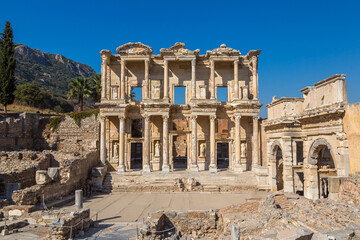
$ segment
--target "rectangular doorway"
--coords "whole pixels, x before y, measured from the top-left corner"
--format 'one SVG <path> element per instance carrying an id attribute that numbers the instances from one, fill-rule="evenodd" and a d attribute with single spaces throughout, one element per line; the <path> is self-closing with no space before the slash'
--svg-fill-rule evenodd
<path id="1" fill-rule="evenodd" d="M 229 143 L 217 143 L 217 168 L 220 169 L 228 169 L 229 165 Z"/>
<path id="2" fill-rule="evenodd" d="M 173 136 L 173 169 L 176 170 L 186 170 L 187 168 L 187 138 L 186 134 L 179 134 L 181 135 Z"/>
<path id="3" fill-rule="evenodd" d="M 143 154 L 142 147 L 142 143 L 131 143 L 131 156 L 130 169 L 136 170 L 140 170 L 142 169 L 143 157 L 142 159 Z"/>

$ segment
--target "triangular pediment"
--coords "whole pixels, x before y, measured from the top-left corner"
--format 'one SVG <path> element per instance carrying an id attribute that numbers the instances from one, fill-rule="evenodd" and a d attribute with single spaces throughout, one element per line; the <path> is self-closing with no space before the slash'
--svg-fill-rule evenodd
<path id="1" fill-rule="evenodd" d="M 210 51 L 207 51 L 207 56 L 239 56 L 241 54 L 239 50 L 236 50 L 232 48 L 230 48 L 225 46 L 227 45 L 223 44 L 218 48 L 214 49 Z"/>

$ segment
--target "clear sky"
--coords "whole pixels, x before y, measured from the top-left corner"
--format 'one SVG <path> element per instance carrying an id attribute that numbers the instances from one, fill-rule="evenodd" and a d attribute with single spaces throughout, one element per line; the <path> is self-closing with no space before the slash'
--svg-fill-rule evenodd
<path id="1" fill-rule="evenodd" d="M 108 49 L 115 53 L 116 47 L 128 42 L 141 42 L 152 47 L 155 53 L 159 53 L 160 48 L 170 47 L 176 42 L 184 42 L 190 50 L 200 49 L 202 54 L 224 43 L 228 46 L 240 50 L 244 55 L 251 49 L 262 49 L 259 61 L 259 95 L 261 103 L 265 105 L 271 101 L 272 96 L 302 97 L 300 89 L 337 73 L 347 74 L 348 97 L 349 103 L 360 102 L 360 1 L 288 1 L 267 0 L 261 1 L 200 1 L 192 0 L 170 1 L 142 0 L 132 1 L 67 1 L 12 0 L 1 2 L 0 26 L 2 30 L 6 20 L 10 21 L 14 30 L 14 41 L 48 52 L 61 54 L 72 59 L 89 65 L 100 73 L 101 60 L 99 53 L 101 49 Z M 262 106 L 261 116 L 266 118 L 266 108 Z"/>

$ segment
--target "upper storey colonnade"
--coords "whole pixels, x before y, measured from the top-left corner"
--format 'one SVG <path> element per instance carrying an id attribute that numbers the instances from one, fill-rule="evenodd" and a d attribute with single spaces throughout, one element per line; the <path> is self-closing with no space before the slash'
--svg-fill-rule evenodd
<path id="1" fill-rule="evenodd" d="M 149 102 L 174 103 L 174 87 L 181 86 L 186 87 L 186 103 L 195 102 L 199 100 L 211 100 L 210 102 L 217 102 L 217 88 L 222 87 L 227 87 L 227 96 L 228 102 L 247 101 L 254 101 L 258 102 L 258 56 L 261 50 L 252 50 L 244 56 L 237 50 L 227 47 L 223 44 L 218 48 L 208 52 L 204 55 L 199 55 L 200 50 L 196 50 L 192 51 L 185 48 L 185 44 L 181 43 L 177 43 L 173 46 L 167 49 L 161 49 L 159 54 L 153 54 L 153 49 L 141 43 L 128 43 L 116 48 L 117 54 L 113 55 L 109 50 L 103 50 L 100 52 L 102 59 L 101 73 L 102 93 L 101 92 L 102 103 L 115 101 L 123 103 L 128 103 L 132 101 L 130 95 L 133 87 L 142 87 L 142 102 Z"/>

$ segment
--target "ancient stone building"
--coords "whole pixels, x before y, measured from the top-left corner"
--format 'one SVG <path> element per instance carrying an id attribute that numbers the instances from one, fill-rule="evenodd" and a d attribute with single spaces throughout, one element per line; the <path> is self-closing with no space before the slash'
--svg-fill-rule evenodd
<path id="1" fill-rule="evenodd" d="M 350 169 L 350 164 L 348 150 L 348 141 L 344 128 L 343 119 L 345 115 L 345 108 L 347 105 L 347 94 L 345 76 L 338 74 L 316 83 L 311 87 L 306 87 L 300 91 L 304 94 L 302 98 L 284 98 L 277 99 L 274 97 L 272 102 L 266 106 L 268 109 L 268 119 L 261 123 L 266 136 L 263 141 L 267 146 L 263 155 L 266 160 L 269 173 L 269 188 L 272 190 L 279 190 L 284 189 L 285 192 L 292 192 L 303 193 L 305 197 L 313 199 L 329 197 L 329 178 L 335 177 L 348 176 Z"/>
<path id="2" fill-rule="evenodd" d="M 116 48 L 117 54 L 113 54 L 107 50 L 101 50 L 102 66 L 101 70 L 102 93 L 100 106 L 100 156 L 102 163 L 119 172 L 130 171 L 138 169 L 144 172 L 157 171 L 169 172 L 174 170 L 205 171 L 215 172 L 219 169 L 230 169 L 236 172 L 242 172 L 250 169 L 259 164 L 259 129 L 258 124 L 260 104 L 258 98 L 258 76 L 257 71 L 259 50 L 251 51 L 242 56 L 239 51 L 223 45 L 201 56 L 198 50 L 188 50 L 183 43 L 177 43 L 172 47 L 160 50 L 160 54 L 153 54 L 153 49 L 141 43 L 129 43 Z M 132 92 L 139 89 L 135 100 Z M 180 89 L 184 92 L 179 95 Z M 176 102 L 180 98 L 182 102 Z"/>

